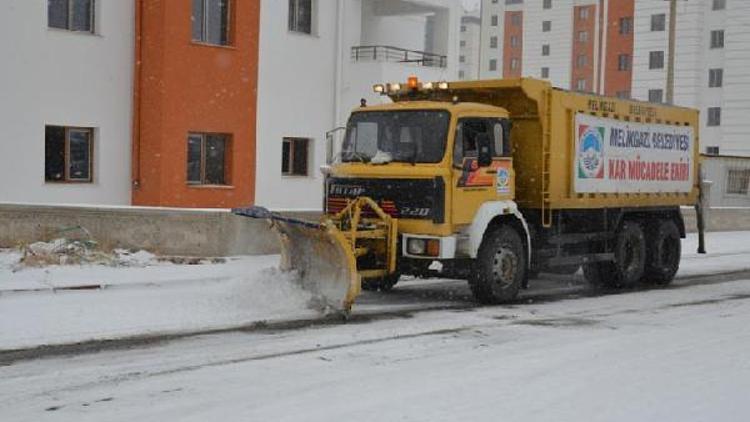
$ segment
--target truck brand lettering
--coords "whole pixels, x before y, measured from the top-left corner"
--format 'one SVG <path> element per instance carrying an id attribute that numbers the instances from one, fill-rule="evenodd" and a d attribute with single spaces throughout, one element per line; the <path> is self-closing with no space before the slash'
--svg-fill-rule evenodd
<path id="1" fill-rule="evenodd" d="M 360 196 L 365 193 L 366 189 L 364 187 L 353 185 L 343 185 L 331 184 L 329 189 L 329 193 L 334 196 L 355 197 Z"/>

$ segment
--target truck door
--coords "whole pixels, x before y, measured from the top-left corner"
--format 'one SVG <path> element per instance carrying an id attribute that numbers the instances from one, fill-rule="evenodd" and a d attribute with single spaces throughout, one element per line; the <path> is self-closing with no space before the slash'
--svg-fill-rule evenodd
<path id="1" fill-rule="evenodd" d="M 491 201 L 513 199 L 514 184 L 509 142 L 505 139 L 509 131 L 509 122 L 504 119 L 484 117 L 458 119 L 453 152 L 452 208 L 452 221 L 456 224 L 468 224 L 472 222 L 477 210 L 484 202 Z M 492 146 L 492 163 L 488 166 L 480 167 L 478 157 L 478 138 L 485 135 L 490 138 Z"/>

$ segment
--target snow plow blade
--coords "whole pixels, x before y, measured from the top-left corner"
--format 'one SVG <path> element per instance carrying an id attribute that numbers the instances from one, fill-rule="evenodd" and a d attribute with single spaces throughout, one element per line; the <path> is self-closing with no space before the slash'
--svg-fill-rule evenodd
<path id="1" fill-rule="evenodd" d="M 361 286 L 355 257 L 351 245 L 337 227 L 329 221 L 318 223 L 283 216 L 261 207 L 234 209 L 233 213 L 237 215 L 268 220 L 280 236 L 281 248 L 281 270 L 296 273 L 298 282 L 302 288 L 312 293 L 318 305 L 328 311 L 347 313 L 350 311 L 355 298 L 359 295 Z"/>

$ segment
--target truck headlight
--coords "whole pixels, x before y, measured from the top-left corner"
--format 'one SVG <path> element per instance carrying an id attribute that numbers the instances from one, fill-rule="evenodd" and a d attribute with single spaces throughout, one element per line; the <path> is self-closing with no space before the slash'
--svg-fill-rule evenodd
<path id="1" fill-rule="evenodd" d="M 407 250 L 410 255 L 424 255 L 426 251 L 426 239 L 421 239 L 413 238 L 408 240 L 407 246 Z"/>

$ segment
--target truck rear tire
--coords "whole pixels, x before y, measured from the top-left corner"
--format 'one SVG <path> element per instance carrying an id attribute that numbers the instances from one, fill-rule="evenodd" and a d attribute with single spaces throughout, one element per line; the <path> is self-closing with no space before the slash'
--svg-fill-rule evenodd
<path id="1" fill-rule="evenodd" d="M 469 278 L 469 285 L 473 294 L 477 301 L 487 304 L 494 304 L 512 301 L 516 298 L 524 282 L 527 268 L 527 260 L 524 244 L 518 232 L 508 225 L 502 225 L 490 229 L 485 235 L 480 247 Z"/>
<path id="2" fill-rule="evenodd" d="M 670 220 L 662 220 L 652 226 L 649 231 L 647 248 L 648 254 L 644 278 L 644 282 L 655 285 L 666 286 L 672 282 L 679 267 L 681 256 L 681 238 L 679 230 L 674 221 Z"/>
<path id="3" fill-rule="evenodd" d="M 400 278 L 400 273 L 395 273 L 388 276 L 380 278 L 372 279 L 363 279 L 361 284 L 362 290 L 369 291 L 381 291 L 386 292 L 392 290 L 393 288 L 398 282 Z"/>
<path id="4" fill-rule="evenodd" d="M 589 283 L 596 287 L 625 288 L 635 287 L 643 277 L 645 271 L 646 257 L 646 239 L 640 223 L 633 221 L 625 221 L 618 232 L 614 252 L 615 262 L 601 262 L 584 265 L 584 276 Z"/>

